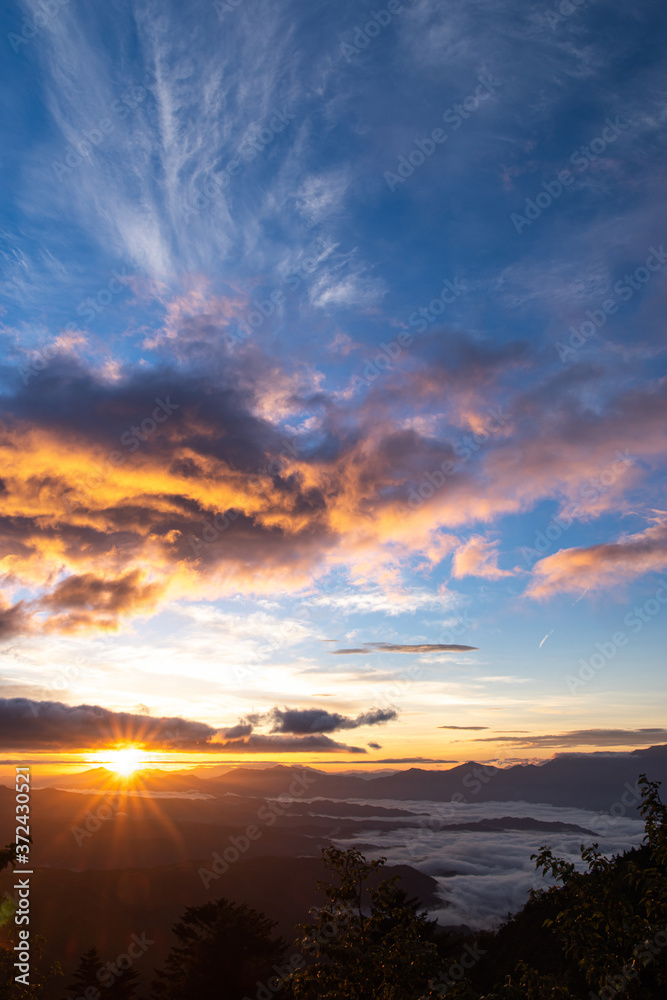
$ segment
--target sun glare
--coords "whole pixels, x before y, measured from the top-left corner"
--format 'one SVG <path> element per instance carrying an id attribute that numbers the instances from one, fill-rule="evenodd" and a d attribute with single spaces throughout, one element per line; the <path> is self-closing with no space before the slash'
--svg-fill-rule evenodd
<path id="1" fill-rule="evenodd" d="M 135 748 L 126 748 L 124 749 L 100 753 L 96 758 L 97 763 L 114 771 L 121 776 L 129 776 L 144 766 L 148 757 L 145 751 Z"/>

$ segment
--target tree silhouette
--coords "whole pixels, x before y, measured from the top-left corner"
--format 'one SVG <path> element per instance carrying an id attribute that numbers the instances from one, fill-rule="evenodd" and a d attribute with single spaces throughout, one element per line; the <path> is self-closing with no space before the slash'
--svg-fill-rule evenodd
<path id="1" fill-rule="evenodd" d="M 104 969 L 104 965 L 97 950 L 93 947 L 82 957 L 70 983 L 66 988 L 66 996 L 74 998 L 85 997 L 87 989 L 94 988 L 98 994 L 88 994 L 102 996 L 107 1000 L 130 1000 L 135 996 L 138 974 L 131 968 L 124 971 L 111 984 L 107 986 L 106 978 L 98 974 Z"/>
<path id="2" fill-rule="evenodd" d="M 95 948 L 91 948 L 81 959 L 77 968 L 73 976 L 72 982 L 65 988 L 67 996 L 77 997 L 84 996 L 86 989 L 93 987 L 99 990 L 100 984 L 97 974 L 103 967 L 99 954 Z"/>
<path id="3" fill-rule="evenodd" d="M 221 1000 L 242 1000 L 246 996 L 255 997 L 261 985 L 271 997 L 279 994 L 272 986 L 268 992 L 265 984 L 284 975 L 280 965 L 286 946 L 284 940 L 271 936 L 276 924 L 245 904 L 236 904 L 223 898 L 197 907 L 189 907 L 173 929 L 178 942 L 170 951 L 163 971 L 157 973 L 153 986 L 153 996 L 158 1000 Z"/>
<path id="4" fill-rule="evenodd" d="M 641 812 L 645 821 L 645 845 L 608 859 L 600 854 L 597 843 L 580 849 L 582 866 L 554 856 L 547 846 L 534 856 L 537 869 L 555 881 L 549 889 L 534 890 L 527 905 L 495 933 L 478 935 L 488 957 L 467 978 L 443 992 L 448 1000 L 655 1000 L 667 998 L 667 809 L 660 800 L 658 784 L 641 775 L 642 797 Z"/>
<path id="5" fill-rule="evenodd" d="M 323 861 L 332 874 L 332 881 L 317 883 L 329 901 L 318 911 L 315 925 L 303 925 L 301 947 L 304 954 L 315 959 L 313 963 L 294 972 L 289 981 L 296 1000 L 326 999 L 331 1000 L 409 1000 L 441 996 L 429 988 L 429 980 L 437 974 L 439 966 L 438 950 L 434 941 L 436 923 L 428 919 L 397 885 L 397 877 L 385 880 L 375 889 L 367 888 L 368 879 L 386 862 L 384 858 L 368 862 L 359 851 L 352 849 L 344 851 L 331 847 L 322 851 Z"/>
<path id="6" fill-rule="evenodd" d="M 16 982 L 15 953 L 12 948 L 0 947 L 0 1000 L 31 1000 L 40 996 L 44 985 L 51 978 L 62 974 L 58 963 L 54 964 L 47 975 L 40 973 L 35 967 L 42 955 L 43 938 L 36 936 L 31 941 L 32 984 L 28 985 Z M 15 866 L 17 858 L 16 842 L 0 849 L 0 872 L 12 865 Z M 13 916 L 15 908 L 11 898 L 3 893 L 0 897 L 0 926 L 8 923 Z"/>
<path id="7" fill-rule="evenodd" d="M 667 807 L 660 801 L 659 782 L 650 782 L 641 774 L 642 800 L 640 811 L 645 821 L 645 842 L 643 848 L 609 859 L 601 855 L 596 844 L 581 847 L 581 857 L 588 869 L 578 872 L 573 864 L 554 857 L 550 849 L 544 848 L 536 857 L 536 867 L 555 878 L 556 886 L 532 893 L 534 897 L 547 896 L 557 897 L 560 911 L 549 923 L 591 988 L 602 990 L 615 989 L 618 995 L 630 997 L 651 997 L 653 987 L 660 988 L 659 996 L 667 995 L 667 964 L 665 957 L 667 946 Z"/>

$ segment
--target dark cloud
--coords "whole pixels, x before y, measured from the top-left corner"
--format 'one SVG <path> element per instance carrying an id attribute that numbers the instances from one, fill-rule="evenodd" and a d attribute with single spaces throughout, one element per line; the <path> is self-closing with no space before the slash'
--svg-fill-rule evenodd
<path id="1" fill-rule="evenodd" d="M 41 602 L 42 607 L 51 607 L 61 610 L 95 609 L 114 612 L 125 610 L 138 600 L 142 602 L 155 592 L 156 588 L 152 585 L 141 586 L 141 575 L 138 570 L 114 580 L 105 580 L 90 574 L 71 576 L 63 581 L 47 596 Z"/>
<path id="2" fill-rule="evenodd" d="M 454 644 L 402 644 L 383 642 L 371 642 L 363 644 L 363 648 L 348 648 L 332 651 L 332 655 L 369 654 L 375 651 L 386 652 L 414 653 L 449 652 L 459 652 L 476 651 L 478 647 Z"/>
<path id="3" fill-rule="evenodd" d="M 22 749 L 81 750 L 105 748 L 120 742 L 137 742 L 149 749 L 209 750 L 208 742 L 217 731 L 206 724 L 175 717 L 158 719 L 149 716 L 111 711 L 101 707 L 88 705 L 70 706 L 58 702 L 44 701 L 40 702 L 24 698 L 1 698 L 0 703 L 0 747 L 4 750 Z"/>
<path id="4" fill-rule="evenodd" d="M 395 758 L 375 760 L 371 763 L 378 764 L 458 764 L 460 761 L 427 758 L 419 757 L 412 757 L 410 758 Z"/>
<path id="5" fill-rule="evenodd" d="M 116 378 L 102 378 L 71 355 L 52 358 L 46 368 L 4 396 L 0 438 L 4 491 L 0 491 L 0 555 L 11 567 L 13 583 L 33 591 L 58 630 L 117 627 L 118 622 L 207 583 L 213 595 L 259 588 L 279 577 L 289 588 L 314 580 L 333 552 L 354 560 L 358 546 L 391 564 L 397 540 L 410 547 L 410 517 L 418 498 L 420 514 L 431 530 L 462 528 L 462 510 L 470 524 L 523 511 L 550 497 L 562 500 L 564 482 L 571 492 L 608 466 L 620 440 L 634 457 L 633 477 L 641 460 L 663 454 L 667 383 L 657 383 L 651 393 L 628 388 L 610 393 L 603 369 L 583 379 L 575 364 L 553 376 L 539 368 L 539 358 L 519 343 L 502 347 L 461 334 L 446 352 L 433 349 L 400 372 L 389 372 L 365 393 L 348 397 L 301 389 L 290 367 L 262 354 L 257 342 L 231 355 L 223 345 L 202 363 L 176 356 L 170 365 L 119 369 Z M 658 568 L 667 550 L 663 531 L 654 528 L 626 544 L 593 552 L 589 558 L 616 574 L 622 556 L 632 574 Z M 455 461 L 462 437 L 492 409 L 504 416 L 477 454 L 424 503 L 415 492 L 445 461 Z M 572 580 L 583 579 L 575 556 L 548 557 L 535 567 L 534 596 L 568 588 Z M 475 651 L 470 645 L 377 643 L 336 650 L 334 656 L 383 652 L 420 654 Z M 451 421 L 436 435 L 405 427 L 405 413 L 441 413 L 444 393 Z M 593 501 L 579 500 L 582 516 L 613 508 L 626 485 L 621 475 L 616 486 Z M 274 395 L 288 415 L 309 414 L 309 431 L 298 434 L 284 429 L 274 414 Z M 221 344 L 222 320 L 202 332 L 208 345 Z M 9 614 L 9 631 L 29 619 Z M 150 564 L 150 582 L 135 575 Z"/>
<path id="6" fill-rule="evenodd" d="M 352 725 L 346 725 L 341 728 L 355 728 L 359 726 L 382 724 L 397 718 L 398 716 L 397 712 L 392 709 L 372 709 L 365 713 L 361 714 L 354 720 Z"/>
<path id="7" fill-rule="evenodd" d="M 476 738 L 474 742 L 501 742 L 507 745 L 516 745 L 526 748 L 552 748 L 589 745 L 596 746 L 617 746 L 628 745 L 639 746 L 667 742 L 667 728 L 642 728 L 633 730 L 619 729 L 593 729 L 573 731 L 553 735 L 503 736 Z"/>
<path id="8" fill-rule="evenodd" d="M 367 744 L 370 748 L 378 750 L 382 748 L 381 745 L 375 742 L 370 742 Z"/>
<path id="9" fill-rule="evenodd" d="M 97 623 L 112 627 L 116 625 L 120 616 L 153 609 L 163 587 L 153 583 L 144 583 L 144 573 L 140 570 L 134 570 L 116 578 L 102 578 L 92 573 L 70 576 L 57 585 L 51 593 L 45 596 L 34 605 L 38 608 L 55 611 L 54 617 L 50 622 L 50 627 L 63 631 L 70 631 Z"/>
<path id="10" fill-rule="evenodd" d="M 336 742 L 325 735 L 310 735 L 289 737 L 259 734 L 255 734 L 242 739 L 227 741 L 214 744 L 209 748 L 216 751 L 254 753 L 265 752 L 345 752 L 357 754 L 364 754 L 368 752 L 364 748 L 351 746 Z"/>
<path id="11" fill-rule="evenodd" d="M 0 641 L 12 638 L 25 632 L 28 628 L 30 619 L 24 601 L 20 601 L 13 605 L 5 605 L 0 607 Z"/>
<path id="12" fill-rule="evenodd" d="M 275 707 L 268 714 L 249 716 L 248 721 L 255 725 L 260 723 L 269 725 L 272 733 L 308 734 L 333 732 L 339 730 L 347 730 L 383 724 L 398 718 L 397 713 L 394 709 L 372 709 L 354 718 L 348 717 L 322 709 L 280 709 Z"/>
<path id="13" fill-rule="evenodd" d="M 177 717 L 156 719 L 152 716 L 111 711 L 101 707 L 88 705 L 70 706 L 57 702 L 40 702 L 25 698 L 0 698 L 0 751 L 22 750 L 83 751 L 108 748 L 121 743 L 135 743 L 149 750 L 167 750 L 210 753 L 223 752 L 346 752 L 364 755 L 366 749 L 338 743 L 323 735 L 291 736 L 250 734 L 251 726 L 241 724 L 231 729 L 220 731 L 206 724 Z"/>
<path id="14" fill-rule="evenodd" d="M 221 735 L 226 739 L 230 739 L 230 740 L 248 736 L 252 734 L 253 730 L 253 725 L 249 723 L 240 723 L 235 726 L 221 731 Z"/>
<path id="15" fill-rule="evenodd" d="M 490 728 L 486 726 L 465 726 L 447 725 L 443 725 L 435 728 L 450 730 L 475 731 L 487 730 Z"/>

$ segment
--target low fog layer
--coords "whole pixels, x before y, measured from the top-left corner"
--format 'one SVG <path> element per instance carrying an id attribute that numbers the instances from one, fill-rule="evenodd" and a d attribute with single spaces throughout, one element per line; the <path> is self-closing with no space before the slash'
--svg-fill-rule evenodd
<path id="1" fill-rule="evenodd" d="M 357 847 L 370 857 L 385 856 L 391 864 L 409 864 L 438 880 L 445 905 L 431 914 L 444 924 L 465 924 L 475 928 L 492 928 L 520 909 L 527 900 L 530 889 L 549 885 L 535 869 L 531 856 L 546 844 L 558 855 L 578 864 L 580 844 L 598 842 L 604 854 L 614 854 L 641 845 L 644 832 L 643 821 L 627 816 L 612 816 L 580 809 L 522 802 L 442 803 L 415 800 L 411 801 L 381 800 L 371 805 L 427 813 L 429 818 L 415 816 L 415 823 L 398 830 L 364 831 L 354 838 L 335 841 L 338 847 Z M 469 824 L 490 819 L 503 820 L 510 817 L 575 826 L 591 833 L 568 832 L 555 829 L 479 831 L 469 830 Z M 446 829 L 454 824 L 466 825 L 464 830 Z"/>

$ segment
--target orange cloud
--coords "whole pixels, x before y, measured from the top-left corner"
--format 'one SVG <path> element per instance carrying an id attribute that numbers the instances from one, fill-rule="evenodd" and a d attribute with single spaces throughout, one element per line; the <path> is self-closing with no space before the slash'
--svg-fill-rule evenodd
<path id="1" fill-rule="evenodd" d="M 399 595 L 406 564 L 426 572 L 453 551 L 455 579 L 471 574 L 497 580 L 510 572 L 497 567 L 498 545 L 478 529 L 551 498 L 567 509 L 575 500 L 580 519 L 629 509 L 627 494 L 663 458 L 667 384 L 657 381 L 649 391 L 617 393 L 609 404 L 592 409 L 574 390 L 569 407 L 562 407 L 563 379 L 576 377 L 569 372 L 527 388 L 506 384 L 531 368 L 530 357 L 514 345 L 501 349 L 454 339 L 450 354 L 423 360 L 411 353 L 400 372 L 388 371 L 359 398 L 324 390 L 321 376 L 302 365 L 297 376 L 263 355 L 253 339 L 231 352 L 220 346 L 221 334 L 237 303 L 212 300 L 205 288 L 196 287 L 170 305 L 160 344 L 180 359 L 173 367 L 130 370 L 116 366 L 113 378 L 102 377 L 68 354 L 60 356 L 4 402 L 7 414 L 0 428 L 0 571 L 9 590 L 29 589 L 31 598 L 2 612 L 14 628 L 30 614 L 47 617 L 42 627 L 67 630 L 117 627 L 122 621 L 176 599 L 301 589 L 332 569 L 343 565 L 353 580 Z M 574 573 L 595 579 L 612 560 L 599 548 L 548 557 L 536 566 L 531 592 L 536 597 L 563 588 Z M 620 548 L 629 566 L 653 568 L 660 560 L 625 542 Z M 195 352 L 197 364 L 179 368 L 181 355 Z M 489 424 L 489 412 L 502 409 L 503 418 Z M 478 531 L 466 540 L 458 536 L 473 524 Z M 632 463 L 615 458 L 620 448 Z"/>
<path id="2" fill-rule="evenodd" d="M 48 621 L 49 628 L 55 631 L 70 632 L 95 625 L 99 627 L 113 627 L 121 617 L 144 613 L 155 608 L 163 588 L 155 583 L 144 583 L 144 573 L 139 570 L 132 570 L 115 579 L 102 578 L 92 573 L 71 575 L 62 581 L 38 602 L 38 608 L 56 612 Z"/>
<path id="3" fill-rule="evenodd" d="M 497 566 L 499 554 L 498 549 L 500 540 L 491 541 L 479 535 L 474 535 L 454 554 L 453 567 L 453 576 L 458 579 L 467 576 L 475 576 L 493 580 L 514 575 L 512 571 L 502 570 Z"/>
<path id="4" fill-rule="evenodd" d="M 667 519 L 661 519 L 643 532 L 626 536 L 615 542 L 588 547 L 564 549 L 538 562 L 534 568 L 533 579 L 527 591 L 528 595 L 534 598 L 545 598 L 560 592 L 581 592 L 613 587 L 627 583 L 648 572 L 660 572 L 667 568 Z"/>

